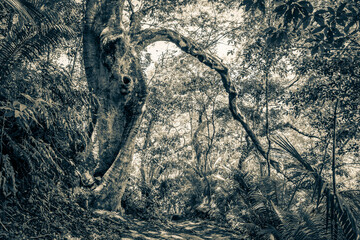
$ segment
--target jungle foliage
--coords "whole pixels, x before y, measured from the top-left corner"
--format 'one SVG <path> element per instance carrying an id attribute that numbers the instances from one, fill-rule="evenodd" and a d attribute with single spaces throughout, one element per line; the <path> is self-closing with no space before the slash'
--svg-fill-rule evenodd
<path id="1" fill-rule="evenodd" d="M 199 218 L 222 222 L 251 239 L 359 239 L 360 193 L 359 171 L 360 73 L 359 64 L 360 2 L 356 0 L 346 1 L 258 0 L 214 0 L 136 1 L 123 1 L 125 14 L 123 21 L 127 24 L 141 12 L 141 31 L 151 27 L 161 29 L 156 34 L 181 34 L 187 37 L 171 46 L 164 43 L 150 45 L 141 54 L 141 66 L 146 78 L 148 94 L 145 111 L 141 116 L 128 183 L 121 204 L 128 216 L 163 221 Z M 89 86 L 83 64 L 84 53 L 82 41 L 85 1 L 7 0 L 0 3 L 0 184 L 0 239 L 26 238 L 43 235 L 51 239 L 69 234 L 76 237 L 94 237 L 93 229 L 104 229 L 112 220 L 102 220 L 96 224 L 90 221 L 94 216 L 89 205 L 89 193 L 101 180 L 101 176 L 94 178 L 91 184 L 85 183 L 81 172 L 88 164 L 87 154 L 94 126 L 94 108 L 102 103 Z M 213 63 L 219 62 L 228 68 L 232 86 L 226 87 Z M 237 119 L 228 101 L 228 93 L 236 91 L 234 106 L 243 118 Z M 201 51 L 210 54 L 204 56 L 187 47 L 190 38 Z M 167 48 L 157 53 L 154 48 Z M 205 58 L 218 54 L 219 58 Z M 111 234 L 118 234 L 114 226 Z"/>

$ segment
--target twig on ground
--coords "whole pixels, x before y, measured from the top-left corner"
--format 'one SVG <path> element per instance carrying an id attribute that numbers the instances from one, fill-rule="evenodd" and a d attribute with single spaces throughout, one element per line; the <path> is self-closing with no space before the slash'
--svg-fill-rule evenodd
<path id="1" fill-rule="evenodd" d="M 0 224 L 4 229 L 7 233 L 8 231 L 8 230 L 5 226 L 1 221 L 0 219 Z"/>

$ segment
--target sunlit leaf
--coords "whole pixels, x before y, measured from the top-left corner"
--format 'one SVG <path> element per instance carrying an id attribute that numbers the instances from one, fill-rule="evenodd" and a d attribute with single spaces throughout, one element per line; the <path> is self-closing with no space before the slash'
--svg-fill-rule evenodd
<path id="1" fill-rule="evenodd" d="M 352 21 L 344 28 L 344 32 L 347 33 L 349 33 L 349 31 L 356 23 L 356 21 Z"/>
<path id="2" fill-rule="evenodd" d="M 21 112 L 17 110 L 14 111 L 14 116 L 15 118 L 19 118 L 21 114 Z"/>
<path id="3" fill-rule="evenodd" d="M 22 104 L 20 104 L 19 109 L 21 112 L 25 110 L 27 107 L 26 105 Z"/>
<path id="4" fill-rule="evenodd" d="M 20 105 L 20 102 L 16 100 L 15 101 L 14 100 L 12 104 L 15 108 L 16 107 Z"/>
<path id="5" fill-rule="evenodd" d="M 20 94 L 23 96 L 31 102 L 35 102 L 35 101 L 32 97 L 27 94 L 23 93 Z"/>

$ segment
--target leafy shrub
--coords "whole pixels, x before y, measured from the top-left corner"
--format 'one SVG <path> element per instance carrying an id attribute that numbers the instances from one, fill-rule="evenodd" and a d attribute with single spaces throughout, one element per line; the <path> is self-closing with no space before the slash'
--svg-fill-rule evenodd
<path id="1" fill-rule="evenodd" d="M 26 195 L 34 188 L 45 190 L 51 189 L 54 184 L 61 182 L 66 186 L 76 185 L 78 178 L 76 174 L 76 167 L 81 161 L 80 153 L 84 151 L 87 138 L 86 131 L 87 114 L 88 96 L 87 90 L 74 85 L 71 79 L 63 70 L 52 67 L 45 60 L 37 63 L 32 63 L 33 67 L 19 65 L 17 71 L 2 79 L 3 87 L 0 93 L 1 149 L 0 173 L 2 198 L 6 198 L 11 195 L 15 196 L 16 190 Z"/>

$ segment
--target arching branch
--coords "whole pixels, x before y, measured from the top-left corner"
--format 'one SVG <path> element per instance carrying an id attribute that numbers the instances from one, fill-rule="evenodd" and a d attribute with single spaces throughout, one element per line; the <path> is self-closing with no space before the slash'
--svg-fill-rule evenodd
<path id="1" fill-rule="evenodd" d="M 237 92 L 235 87 L 231 80 L 228 67 L 222 63 L 220 59 L 201 48 L 197 43 L 175 31 L 167 29 L 145 29 L 135 36 L 133 40 L 139 48 L 144 48 L 153 43 L 159 41 L 165 41 L 173 43 L 177 46 L 183 51 L 197 58 L 201 62 L 212 69 L 216 71 L 221 77 L 222 82 L 225 89 L 228 95 L 229 103 L 229 107 L 231 112 L 234 119 L 241 123 L 246 132 L 249 136 L 254 144 L 256 148 L 265 159 L 266 157 L 266 153 L 260 142 L 255 134 L 247 123 L 244 117 L 239 110 L 236 103 L 237 97 Z"/>

